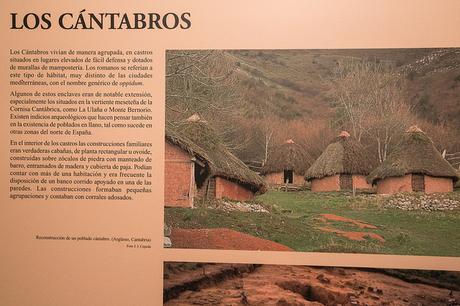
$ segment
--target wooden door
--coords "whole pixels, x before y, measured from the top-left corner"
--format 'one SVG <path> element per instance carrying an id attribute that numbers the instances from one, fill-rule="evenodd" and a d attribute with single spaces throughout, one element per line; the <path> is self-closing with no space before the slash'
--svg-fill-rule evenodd
<path id="1" fill-rule="evenodd" d="M 422 174 L 413 174 L 411 184 L 412 182 L 412 190 L 415 192 L 424 192 L 425 190 L 425 186 L 424 175 Z"/>
<path id="2" fill-rule="evenodd" d="M 340 189 L 343 190 L 352 190 L 353 188 L 352 175 L 348 174 L 341 174 L 340 177 Z"/>

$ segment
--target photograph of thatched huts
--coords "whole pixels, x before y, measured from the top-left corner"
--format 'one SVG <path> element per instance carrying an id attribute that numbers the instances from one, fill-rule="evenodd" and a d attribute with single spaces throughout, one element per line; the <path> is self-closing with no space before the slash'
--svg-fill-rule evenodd
<path id="1" fill-rule="evenodd" d="M 195 114 L 184 121 L 176 124 L 168 123 L 166 127 L 165 138 L 165 206 L 192 207 L 195 199 L 209 200 L 226 198 L 243 201 L 250 200 L 257 194 L 263 193 L 265 189 L 265 183 L 261 177 L 230 152 L 221 142 L 207 122 Z"/>
<path id="2" fill-rule="evenodd" d="M 460 48 L 441 49 L 260 50 L 171 50 L 166 53 L 165 155 L 164 194 L 166 247 L 204 249 L 394 254 L 401 255 L 460 256 Z"/>
<path id="3" fill-rule="evenodd" d="M 266 183 L 272 186 L 285 186 L 289 185 L 299 187 L 305 185 L 305 171 L 311 159 L 301 145 L 295 143 L 293 139 L 287 139 L 286 141 L 275 148 L 273 150 L 261 169 L 260 173 L 263 177 Z"/>
<path id="4" fill-rule="evenodd" d="M 416 126 L 411 126 L 404 134 L 401 141 L 390 154 L 387 159 L 372 172 L 369 176 L 369 181 L 377 185 L 377 194 L 391 194 L 405 192 L 423 192 L 427 193 L 446 192 L 453 192 L 454 185 L 459 178 L 457 172 L 453 167 L 441 154 L 436 148 L 431 140 L 421 129 Z"/>
<path id="5" fill-rule="evenodd" d="M 371 184 L 367 182 L 366 177 L 372 169 L 372 162 L 359 142 L 351 137 L 347 131 L 342 131 L 332 143 L 328 145 L 322 153 L 306 172 L 305 179 L 311 182 L 311 192 L 317 192 L 338 191 L 362 189 L 368 189 L 373 188 Z"/>

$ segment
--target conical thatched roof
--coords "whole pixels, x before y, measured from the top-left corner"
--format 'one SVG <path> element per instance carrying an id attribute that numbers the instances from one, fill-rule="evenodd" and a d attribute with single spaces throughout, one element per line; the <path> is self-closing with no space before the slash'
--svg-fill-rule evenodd
<path id="1" fill-rule="evenodd" d="M 292 139 L 288 139 L 282 144 L 275 148 L 275 149 L 270 155 L 265 165 L 261 170 L 261 174 L 265 175 L 265 174 L 281 172 L 285 170 L 293 170 L 297 174 L 304 175 L 307 168 L 313 161 L 301 146 L 295 143 Z"/>
<path id="2" fill-rule="evenodd" d="M 350 136 L 349 132 L 343 131 L 340 135 L 333 140 L 307 171 L 305 176 L 307 180 L 311 180 L 315 178 L 321 178 L 338 174 L 353 174 L 368 175 L 372 169 L 372 164 L 361 144 L 356 140 Z"/>
<path id="3" fill-rule="evenodd" d="M 388 177 L 399 177 L 410 173 L 423 174 L 436 177 L 445 177 L 454 179 L 454 182 L 458 180 L 456 171 L 441 155 L 434 145 L 430 138 L 421 130 L 417 126 L 413 126 L 404 133 L 399 144 L 389 155 L 385 161 L 368 176 L 368 181 L 374 183 L 379 180 Z"/>
<path id="4" fill-rule="evenodd" d="M 175 123 L 166 123 L 166 140 L 177 145 L 205 163 L 209 167 L 210 175 L 223 177 L 246 186 L 255 192 L 263 193 L 266 189 L 263 179 L 256 173 L 251 170 L 239 159 L 229 151 L 206 121 L 202 120 L 198 115 L 194 115 L 186 121 Z"/>

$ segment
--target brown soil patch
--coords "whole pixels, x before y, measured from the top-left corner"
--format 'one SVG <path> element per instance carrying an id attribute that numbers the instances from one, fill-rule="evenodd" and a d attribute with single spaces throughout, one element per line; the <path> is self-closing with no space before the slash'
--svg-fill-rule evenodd
<path id="1" fill-rule="evenodd" d="M 181 229 L 177 228 L 172 230 L 170 238 L 171 238 L 173 248 L 211 249 L 242 250 L 282 251 L 293 251 L 292 249 L 281 244 L 242 233 L 229 229 L 224 228 L 208 229 Z"/>
<path id="2" fill-rule="evenodd" d="M 328 227 L 320 227 L 319 229 L 322 231 L 327 232 L 331 232 L 348 239 L 358 241 L 362 241 L 366 240 L 367 237 L 377 240 L 381 242 L 385 242 L 385 239 L 381 236 L 377 234 L 373 233 L 365 232 L 348 232 Z"/>
<path id="3" fill-rule="evenodd" d="M 278 266 L 264 265 L 250 272 L 243 271 L 235 277 L 219 278 L 202 286 L 196 286 L 195 279 L 203 279 L 202 273 L 182 271 L 169 275 L 168 284 L 173 282 L 176 286 L 182 286 L 182 290 L 163 305 L 176 305 L 290 305 L 304 306 L 313 305 L 367 305 L 371 306 L 390 305 L 402 306 L 415 305 L 431 305 L 436 306 L 455 305 L 460 299 L 460 292 L 440 288 L 430 285 L 411 283 L 383 274 L 348 268 L 318 268 L 299 266 Z M 228 264 L 214 267 L 206 267 L 206 273 L 209 277 L 214 269 L 230 270 Z M 194 277 L 184 277 L 188 273 Z"/>
<path id="4" fill-rule="evenodd" d="M 189 290 L 197 291 L 203 288 L 215 285 L 217 283 L 240 276 L 244 273 L 251 273 L 256 269 L 257 265 L 239 264 L 203 264 L 194 268 L 182 268 L 176 263 L 168 263 L 165 268 L 165 275 L 167 275 L 163 283 L 163 297 L 165 301 L 176 298 L 183 292 Z M 173 268 L 177 266 L 177 270 Z"/>
<path id="5" fill-rule="evenodd" d="M 323 218 L 319 220 L 327 220 L 343 222 L 354 224 L 360 228 L 365 229 L 377 229 L 377 227 L 371 224 L 366 223 L 361 221 L 348 218 L 332 214 L 321 214 L 321 215 Z"/>

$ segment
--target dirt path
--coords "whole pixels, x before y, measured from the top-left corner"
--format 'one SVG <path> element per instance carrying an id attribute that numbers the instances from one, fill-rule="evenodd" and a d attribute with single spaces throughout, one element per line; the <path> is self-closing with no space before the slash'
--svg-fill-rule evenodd
<path id="1" fill-rule="evenodd" d="M 176 228 L 172 230 L 170 238 L 171 238 L 173 248 L 213 249 L 242 250 L 284 251 L 293 251 L 291 248 L 275 242 L 263 239 L 229 229 L 224 228 L 208 229 L 182 229 Z"/>
<path id="2" fill-rule="evenodd" d="M 347 223 L 351 224 L 361 229 L 378 229 L 378 227 L 374 225 L 363 222 L 359 220 L 356 220 L 333 214 L 321 214 L 318 220 L 328 225 L 316 228 L 324 232 L 329 232 L 346 238 L 350 240 L 359 241 L 364 241 L 368 238 L 374 239 L 379 241 L 383 243 L 385 241 L 384 237 L 372 232 L 352 231 L 345 231 L 337 229 L 329 225 L 329 221 L 333 221 Z"/>
<path id="3" fill-rule="evenodd" d="M 251 272 L 243 272 L 201 288 L 187 288 L 186 283 L 183 291 L 176 297 L 167 301 L 164 305 L 319 305 L 408 305 L 431 305 L 435 306 L 458 305 L 456 301 L 460 301 L 460 292 L 443 289 L 428 285 L 408 283 L 397 278 L 382 274 L 352 269 L 330 268 L 314 268 L 298 266 L 276 266 L 264 265 Z M 228 265 L 216 265 L 218 269 L 228 269 Z M 168 283 L 172 281 L 177 275 L 169 275 Z"/>
<path id="4" fill-rule="evenodd" d="M 376 229 L 378 228 L 374 225 L 369 224 L 361 221 L 348 218 L 332 214 L 321 214 L 321 217 L 327 220 L 343 222 L 348 223 L 350 223 L 359 227 L 359 228 L 366 229 Z"/>
<path id="5" fill-rule="evenodd" d="M 370 232 L 362 232 L 348 231 L 344 231 L 329 227 L 320 227 L 319 229 L 325 232 L 330 232 L 346 238 L 350 240 L 361 241 L 365 241 L 367 237 L 368 238 L 374 239 L 379 241 L 381 242 L 385 242 L 385 239 L 381 236 L 377 234 Z"/>

